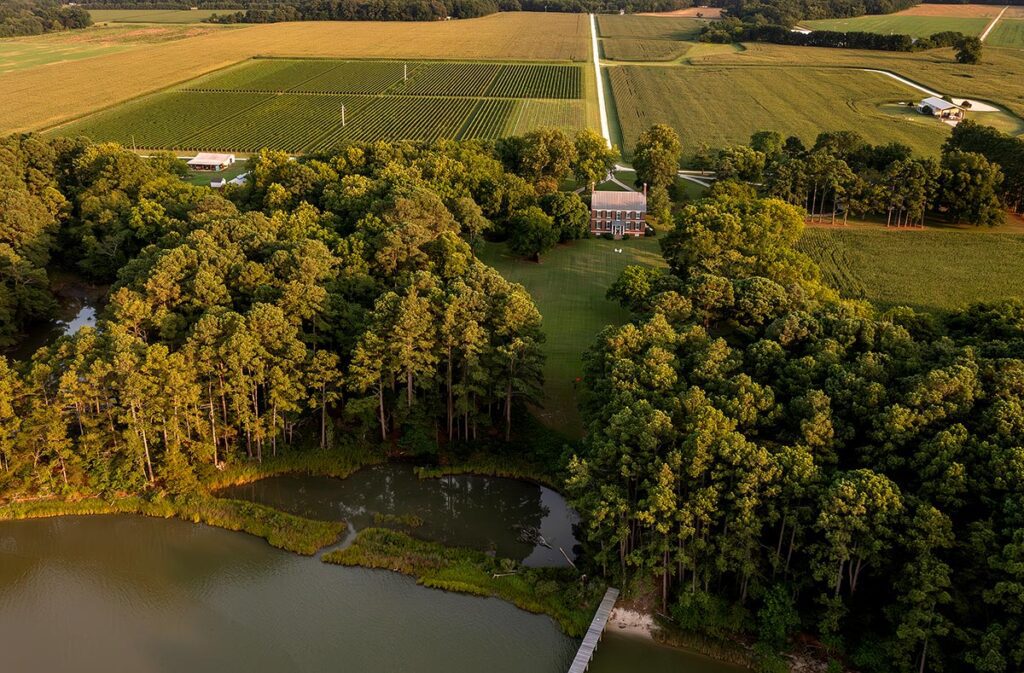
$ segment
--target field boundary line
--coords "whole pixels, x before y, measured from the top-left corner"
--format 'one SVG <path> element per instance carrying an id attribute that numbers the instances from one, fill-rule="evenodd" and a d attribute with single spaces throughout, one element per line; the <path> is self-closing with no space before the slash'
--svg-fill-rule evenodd
<path id="1" fill-rule="evenodd" d="M 979 41 L 984 41 L 988 36 L 998 22 L 1009 8 L 1009 5 L 1003 7 L 1002 11 L 990 22 L 986 28 L 979 37 Z"/>
<path id="2" fill-rule="evenodd" d="M 596 81 L 600 120 L 601 132 L 609 149 L 612 145 L 609 129 L 607 112 L 604 94 L 604 87 L 602 79 L 601 64 L 596 28 L 596 21 L 595 14 L 589 14 L 593 59 Z"/>

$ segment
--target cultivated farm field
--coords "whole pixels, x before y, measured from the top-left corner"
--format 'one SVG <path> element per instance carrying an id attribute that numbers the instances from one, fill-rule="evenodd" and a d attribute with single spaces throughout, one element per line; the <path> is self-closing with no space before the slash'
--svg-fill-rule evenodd
<path id="1" fill-rule="evenodd" d="M 814 30 L 826 30 L 850 32 L 863 32 L 883 34 L 906 34 L 915 37 L 926 37 L 936 33 L 947 31 L 956 31 L 969 35 L 980 35 L 991 20 L 987 18 L 969 18 L 946 16 L 929 16 L 894 14 L 887 15 L 868 15 L 852 18 L 805 21 L 800 24 Z"/>
<path id="2" fill-rule="evenodd" d="M 996 25 L 986 39 L 985 44 L 991 46 L 1024 49 L 1024 19 L 1009 19 L 1004 17 Z"/>
<path id="3" fill-rule="evenodd" d="M 887 114 L 880 105 L 897 101 L 913 101 L 920 97 L 919 92 L 883 75 L 850 69 L 806 68 L 613 66 L 608 68 L 626 154 L 641 132 L 655 123 L 665 123 L 679 131 L 684 147 L 694 149 L 702 142 L 713 148 L 747 141 L 756 130 L 776 130 L 786 136 L 795 135 L 810 143 L 824 130 L 857 130 L 876 143 L 902 141 L 922 154 L 936 155 L 950 128 L 920 116 Z"/>
<path id="4" fill-rule="evenodd" d="M 603 58 L 620 61 L 669 61 L 682 57 L 695 43 L 704 22 L 696 19 L 641 16 L 637 15 L 600 15 L 597 21 Z"/>
<path id="5" fill-rule="evenodd" d="M 913 230 L 887 230 L 882 226 L 854 227 L 844 228 L 808 228 L 798 246 L 820 265 L 825 280 L 847 298 L 868 300 L 884 308 L 900 304 L 934 312 L 956 310 L 976 301 L 992 301 L 1024 294 L 1024 238 L 1021 234 L 937 229 Z"/>
<path id="6" fill-rule="evenodd" d="M 89 9 L 89 13 L 94 23 L 98 24 L 106 22 L 121 23 L 156 23 L 181 24 L 200 23 L 214 14 L 227 14 L 236 10 L 209 10 L 205 9 L 187 10 L 167 10 L 155 9 L 151 10 L 115 9 Z"/>
<path id="7" fill-rule="evenodd" d="M 132 50 L 0 74 L 0 90 L 18 105 L 0 105 L 0 133 L 42 129 L 147 94 L 154 93 L 257 56 L 348 58 L 393 58 L 522 61 L 572 61 L 584 63 L 590 59 L 589 23 L 586 15 L 519 12 L 495 14 L 477 19 L 437 22 L 317 22 L 252 25 L 230 29 L 202 26 L 122 26 L 126 28 L 203 30 L 202 35 L 146 47 L 144 58 Z"/>
<path id="8" fill-rule="evenodd" d="M 161 26 L 111 25 L 107 26 L 97 26 L 84 30 L 5 39 L 0 40 L 0 74 L 40 66 L 50 65 L 108 54 L 216 33 L 224 34 L 237 27 L 206 25 L 165 25 Z"/>
<path id="9" fill-rule="evenodd" d="M 328 151 L 345 142 L 385 139 L 435 140 L 441 138 L 497 138 L 543 126 L 557 126 L 573 131 L 588 124 L 581 65 L 489 63 L 261 59 L 191 82 L 182 87 L 133 102 L 54 130 L 55 135 L 84 135 L 98 141 L 115 141 L 135 147 L 253 152 L 265 146 L 294 153 Z M 531 106 L 535 102 L 552 105 Z"/>

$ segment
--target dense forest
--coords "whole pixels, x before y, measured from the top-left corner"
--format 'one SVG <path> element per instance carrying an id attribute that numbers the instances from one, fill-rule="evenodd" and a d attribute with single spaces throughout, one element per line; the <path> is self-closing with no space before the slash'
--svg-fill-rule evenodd
<path id="1" fill-rule="evenodd" d="M 27 362 L 0 361 L 0 497 L 140 493 L 155 487 L 175 493 L 193 488 L 199 476 L 237 459 L 259 460 L 288 446 L 328 446 L 342 429 L 354 441 L 388 443 L 408 455 L 435 452 L 442 443 L 511 436 L 520 405 L 538 399 L 541 382 L 541 317 L 528 294 L 476 259 L 472 246 L 484 234 L 502 237 L 509 222 L 527 213 L 555 239 L 582 235 L 576 225 L 562 232 L 563 219 L 583 206 L 576 194 L 553 200 L 549 186 L 574 172 L 584 181 L 605 175 L 615 156 L 588 130 L 572 140 L 555 131 L 540 131 L 518 141 L 515 162 L 522 176 L 505 169 L 493 148 L 470 143 L 382 143 L 350 147 L 332 157 L 296 162 L 283 153 L 264 152 L 253 159 L 247 185 L 217 192 L 182 181 L 183 164 L 169 154 L 145 160 L 117 145 L 30 136 L 8 138 L 2 145 L 0 228 L 0 324 L 6 344 L 52 308 L 46 270 L 62 266 L 113 284 L 99 323 L 40 350 Z"/>
<path id="2" fill-rule="evenodd" d="M 776 25 L 791 27 L 802 20 L 855 17 L 867 14 L 887 14 L 903 10 L 920 4 L 920 0 L 723 0 L 718 3 L 713 3 L 726 9 L 729 15 L 748 23 Z"/>
<path id="3" fill-rule="evenodd" d="M 0 5 L 0 37 L 26 36 L 86 27 L 92 24 L 91 18 L 86 10 L 80 7 L 64 5 L 57 0 L 4 0 Z"/>
<path id="4" fill-rule="evenodd" d="M 712 639 L 754 642 L 763 670 L 789 670 L 777 653 L 791 649 L 795 633 L 813 634 L 817 649 L 862 671 L 962 671 L 1007 673 L 1024 669 L 1024 452 L 1019 441 L 1024 428 L 1024 304 L 1020 300 L 976 306 L 944 317 L 838 299 L 811 260 L 795 249 L 816 192 L 828 211 L 833 201 L 822 166 L 848 162 L 857 172 L 889 176 L 880 181 L 883 210 L 914 208 L 889 192 L 928 170 L 902 150 L 850 142 L 849 134 L 824 135 L 810 152 L 768 133 L 756 135 L 749 152 L 784 156 L 766 169 L 762 191 L 728 178 L 714 185 L 706 198 L 684 207 L 661 244 L 668 270 L 629 266 L 608 293 L 635 316 L 627 326 L 605 329 L 585 358 L 587 436 L 570 466 L 569 490 L 584 517 L 591 553 L 611 576 L 655 579 L 661 608 L 685 629 Z M 950 149 L 943 157 L 947 177 L 923 177 L 926 191 L 952 189 L 946 182 L 965 164 L 986 175 L 980 157 Z M 792 161 L 819 166 L 795 193 L 788 186 Z"/>

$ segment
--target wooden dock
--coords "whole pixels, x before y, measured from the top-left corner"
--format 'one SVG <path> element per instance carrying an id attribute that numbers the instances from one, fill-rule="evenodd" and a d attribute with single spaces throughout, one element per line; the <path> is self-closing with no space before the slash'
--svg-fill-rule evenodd
<path id="1" fill-rule="evenodd" d="M 590 626 L 567 673 L 585 673 L 590 663 L 619 594 L 619 589 L 609 588 L 601 602 L 593 618 Z"/>

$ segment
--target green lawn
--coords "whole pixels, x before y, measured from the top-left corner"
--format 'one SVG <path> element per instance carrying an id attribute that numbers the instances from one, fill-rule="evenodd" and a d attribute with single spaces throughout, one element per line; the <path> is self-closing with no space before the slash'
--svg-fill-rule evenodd
<path id="1" fill-rule="evenodd" d="M 580 436 L 582 424 L 576 405 L 575 379 L 582 375 L 582 354 L 592 344 L 597 333 L 606 325 L 623 323 L 630 317 L 626 311 L 605 297 L 608 288 L 625 266 L 632 264 L 665 265 L 656 238 L 634 240 L 610 241 L 599 239 L 588 239 L 557 247 L 546 255 L 539 264 L 513 256 L 504 243 L 487 243 L 480 252 L 481 259 L 499 271 L 507 280 L 523 284 L 534 298 L 544 319 L 544 329 L 547 336 L 545 378 L 546 405 L 539 415 L 546 424 L 570 436 Z"/>
<path id="2" fill-rule="evenodd" d="M 248 171 L 248 161 L 239 159 L 234 164 L 223 171 L 213 172 L 191 172 L 187 180 L 189 183 L 204 186 L 209 186 L 212 181 L 223 178 L 229 181 L 239 175 Z"/>
<path id="3" fill-rule="evenodd" d="M 826 282 L 839 290 L 844 297 L 868 300 L 880 306 L 907 305 L 917 309 L 935 312 L 954 310 L 974 302 L 1024 296 L 1024 235 L 1008 233 L 995 233 L 989 230 L 969 231 L 932 229 L 918 230 L 892 230 L 850 227 L 846 228 L 807 228 L 799 247 L 821 266 Z"/>
<path id="4" fill-rule="evenodd" d="M 805 21 L 800 24 L 812 30 L 826 30 L 846 32 L 865 32 L 883 34 L 904 34 L 916 37 L 926 37 L 939 32 L 954 31 L 970 35 L 980 35 L 991 20 L 987 18 L 974 18 L 898 15 L 867 15 L 854 18 Z"/>
<path id="5" fill-rule="evenodd" d="M 1004 19 L 999 21 L 986 39 L 985 44 L 997 47 L 1024 48 L 1024 19 Z"/>
<path id="6" fill-rule="evenodd" d="M 637 136 L 653 124 L 663 123 L 674 127 L 682 138 L 684 149 L 690 153 L 703 141 L 713 148 L 746 141 L 757 130 L 774 130 L 813 142 L 818 133 L 828 130 L 857 130 L 876 144 L 895 140 L 907 144 L 920 154 L 936 156 L 951 128 L 921 115 L 896 118 L 882 110 L 881 105 L 901 101 L 910 103 L 919 99 L 921 92 L 883 75 L 852 69 L 797 67 L 622 66 L 608 67 L 625 153 L 628 157 Z"/>

